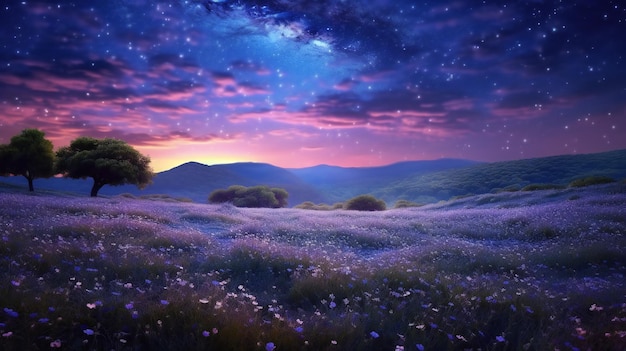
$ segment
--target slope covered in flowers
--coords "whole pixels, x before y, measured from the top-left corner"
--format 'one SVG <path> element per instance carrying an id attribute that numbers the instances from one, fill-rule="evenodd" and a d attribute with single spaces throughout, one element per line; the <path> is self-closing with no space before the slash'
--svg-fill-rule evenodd
<path id="1" fill-rule="evenodd" d="M 7 349 L 63 349 L 334 350 L 586 350 L 622 350 L 626 345 L 626 189 L 623 183 L 598 187 L 525 193 L 486 195 L 416 208 L 370 213 L 346 211 L 319 212 L 294 209 L 243 209 L 227 206 L 163 202 L 122 198 L 81 198 L 57 194 L 34 195 L 12 192 L 0 192 L 0 343 Z"/>

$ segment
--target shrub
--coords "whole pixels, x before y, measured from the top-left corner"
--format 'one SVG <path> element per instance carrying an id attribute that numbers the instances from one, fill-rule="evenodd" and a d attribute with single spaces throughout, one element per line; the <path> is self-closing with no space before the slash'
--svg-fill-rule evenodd
<path id="1" fill-rule="evenodd" d="M 337 203 L 333 205 L 332 206 L 324 203 L 316 204 L 313 203 L 313 202 L 307 201 L 295 206 L 295 208 L 308 210 L 327 211 L 335 210 L 339 209 L 343 209 L 343 204 L 341 203 Z"/>
<path id="2" fill-rule="evenodd" d="M 609 177 L 603 176 L 591 176 L 589 177 L 588 177 L 577 179 L 573 181 L 569 184 L 569 187 L 584 187 L 594 185 L 605 184 L 614 182 L 615 180 Z"/>
<path id="3" fill-rule="evenodd" d="M 406 200 L 397 200 L 393 207 L 394 208 L 396 209 L 401 208 L 420 207 L 424 205 L 414 202 Z"/>
<path id="4" fill-rule="evenodd" d="M 497 189 L 491 192 L 496 193 L 511 192 L 515 192 L 520 191 L 520 187 L 517 185 L 510 185 L 505 187 Z"/>
<path id="5" fill-rule="evenodd" d="M 451 197 L 449 201 L 453 201 L 468 198 L 476 195 L 471 193 L 469 194 L 459 195 Z"/>
<path id="6" fill-rule="evenodd" d="M 307 201 L 305 202 L 304 202 L 293 207 L 300 209 L 310 210 L 314 209 L 316 205 L 313 202 Z"/>
<path id="7" fill-rule="evenodd" d="M 344 207 L 346 210 L 369 211 L 382 211 L 386 210 L 386 206 L 385 202 L 374 197 L 370 195 L 360 195 L 351 199 L 346 203 Z"/>
<path id="8" fill-rule="evenodd" d="M 248 188 L 243 192 L 238 194 L 233 201 L 233 204 L 238 207 L 255 207 L 272 208 L 276 208 L 280 207 L 279 203 L 274 194 L 268 187 L 262 186 L 256 186 Z"/>
<path id="9" fill-rule="evenodd" d="M 338 203 L 334 203 L 331 207 L 332 211 L 333 210 L 343 209 L 344 207 L 344 203 L 340 202 L 336 202 Z"/>
<path id="10" fill-rule="evenodd" d="M 279 188 L 270 188 L 271 191 L 278 202 L 278 206 L 281 207 L 286 207 L 287 205 L 288 193 L 285 189 Z"/>
<path id="11" fill-rule="evenodd" d="M 238 185 L 228 187 L 228 189 L 219 189 L 212 192 L 209 196 L 208 201 L 211 203 L 231 203 L 238 207 L 253 207 L 274 208 L 285 207 L 287 204 L 288 192 L 281 188 L 270 188 L 266 186 L 260 186 L 246 187 Z"/>
<path id="12" fill-rule="evenodd" d="M 547 190 L 551 190 L 562 189 L 565 187 L 564 186 L 556 184 L 530 184 L 521 189 L 521 191 L 532 191 Z"/>

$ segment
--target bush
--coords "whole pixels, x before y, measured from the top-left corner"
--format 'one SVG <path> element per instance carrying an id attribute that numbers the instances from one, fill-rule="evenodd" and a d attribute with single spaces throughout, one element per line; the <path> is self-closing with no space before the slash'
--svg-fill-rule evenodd
<path id="1" fill-rule="evenodd" d="M 565 188 L 564 186 L 556 184 L 530 184 L 521 189 L 521 191 L 530 191 L 549 190 L 556 190 Z"/>
<path id="2" fill-rule="evenodd" d="M 514 192 L 520 191 L 520 187 L 517 185 L 510 185 L 505 187 L 493 190 L 492 192 L 495 193 Z"/>
<path id="3" fill-rule="evenodd" d="M 288 202 L 287 200 L 288 198 L 288 193 L 285 189 L 279 188 L 270 188 L 271 191 L 278 202 L 278 206 L 281 207 L 286 207 Z"/>
<path id="4" fill-rule="evenodd" d="M 594 185 L 605 184 L 615 182 L 615 180 L 609 177 L 603 176 L 591 176 L 589 177 L 588 177 L 577 179 L 573 181 L 569 184 L 569 187 L 584 187 Z"/>
<path id="5" fill-rule="evenodd" d="M 386 210 L 386 206 L 385 202 L 374 197 L 370 195 L 360 195 L 351 199 L 346 203 L 344 207 L 346 210 L 369 211 L 382 211 Z"/>
<path id="6" fill-rule="evenodd" d="M 209 196 L 208 201 L 211 203 L 231 203 L 235 206 L 240 207 L 253 207 L 274 208 L 278 208 L 287 206 L 288 192 L 281 188 L 270 188 L 266 186 L 260 186 L 246 187 L 239 185 L 234 185 L 226 189 L 219 189 L 212 192 Z"/>
<path id="7" fill-rule="evenodd" d="M 396 209 L 403 208 L 420 207 L 424 205 L 414 202 L 406 200 L 397 200 L 393 207 L 394 208 Z"/>
<path id="8" fill-rule="evenodd" d="M 334 203 L 331 207 L 332 211 L 333 210 L 343 209 L 344 207 L 344 203 L 340 202 L 336 202 L 338 203 Z"/>
<path id="9" fill-rule="evenodd" d="M 313 203 L 313 202 L 307 201 L 295 206 L 295 208 L 308 210 L 327 211 L 335 210 L 339 209 L 343 209 L 343 204 L 341 203 L 337 203 L 333 205 L 332 206 L 324 203 L 316 204 Z"/>

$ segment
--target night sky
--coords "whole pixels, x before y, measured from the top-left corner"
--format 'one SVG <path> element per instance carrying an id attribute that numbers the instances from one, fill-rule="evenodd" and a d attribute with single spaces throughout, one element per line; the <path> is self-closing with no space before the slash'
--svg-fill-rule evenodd
<path id="1" fill-rule="evenodd" d="M 321 164 L 348 166 L 375 166 L 406 160 L 435 159 L 445 157 L 495 161 L 565 154 L 598 152 L 626 148 L 626 8 L 621 1 L 409 1 L 393 0 L 141 1 L 7 1 L 0 7 L 0 143 L 6 143 L 24 128 L 40 128 L 58 149 L 79 136 L 121 138 L 152 158 L 154 171 L 161 171 L 191 160 L 211 164 L 245 161 L 265 162 L 284 167 L 303 167 Z"/>

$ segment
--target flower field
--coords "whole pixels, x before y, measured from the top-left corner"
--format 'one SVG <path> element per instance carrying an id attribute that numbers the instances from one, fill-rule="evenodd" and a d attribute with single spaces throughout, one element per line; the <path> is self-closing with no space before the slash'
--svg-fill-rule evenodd
<path id="1" fill-rule="evenodd" d="M 193 350 L 626 350 L 626 185 L 622 183 L 588 188 L 483 195 L 415 208 L 371 212 L 282 209 L 243 209 L 230 206 L 142 200 L 122 197 L 86 198 L 60 194 L 33 195 L 0 188 L 0 344 L 2 349 Z"/>

